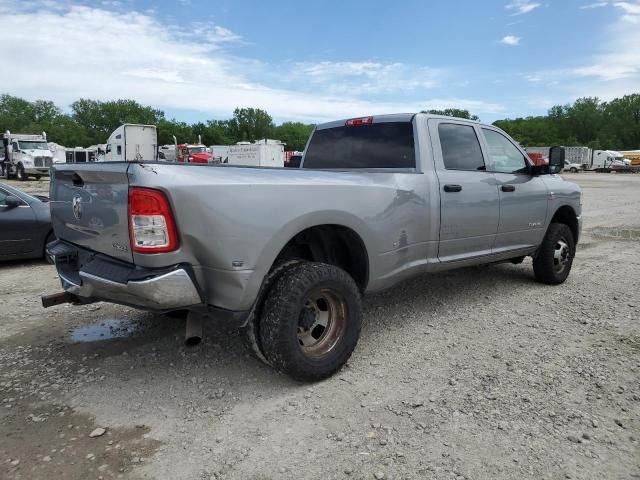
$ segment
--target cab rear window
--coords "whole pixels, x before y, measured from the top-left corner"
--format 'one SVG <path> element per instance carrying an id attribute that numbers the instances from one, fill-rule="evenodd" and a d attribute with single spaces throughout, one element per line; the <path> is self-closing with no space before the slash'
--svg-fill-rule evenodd
<path id="1" fill-rule="evenodd" d="M 412 123 L 406 122 L 387 122 L 355 126 L 346 126 L 316 130 L 313 135 L 304 158 L 303 168 L 312 169 L 339 169 L 408 168 L 415 168 L 415 149 Z"/>

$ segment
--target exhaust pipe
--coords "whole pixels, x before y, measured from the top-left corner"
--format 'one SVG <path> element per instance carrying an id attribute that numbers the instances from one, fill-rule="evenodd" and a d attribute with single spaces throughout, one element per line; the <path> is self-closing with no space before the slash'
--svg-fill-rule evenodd
<path id="1" fill-rule="evenodd" d="M 79 303 L 79 299 L 74 295 L 68 292 L 61 292 L 54 294 L 41 296 L 41 300 L 43 308 L 48 308 L 54 306 L 66 303 Z"/>
<path id="2" fill-rule="evenodd" d="M 187 316 L 186 324 L 185 339 L 185 346 L 195 346 L 199 344 L 202 340 L 203 332 L 202 324 L 203 322 L 203 318 L 200 314 L 190 311 Z"/>

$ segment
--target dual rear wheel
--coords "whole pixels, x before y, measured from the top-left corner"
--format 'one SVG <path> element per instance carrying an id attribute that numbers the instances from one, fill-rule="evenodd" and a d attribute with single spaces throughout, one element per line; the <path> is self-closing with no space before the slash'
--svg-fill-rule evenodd
<path id="1" fill-rule="evenodd" d="M 276 369 L 300 381 L 317 381 L 331 376 L 347 362 L 356 346 L 361 329 L 361 297 L 359 289 L 348 273 L 334 265 L 312 262 L 292 262 L 285 267 L 278 269 L 278 274 L 270 276 L 262 305 L 245 329 L 245 335 L 254 353 Z"/>

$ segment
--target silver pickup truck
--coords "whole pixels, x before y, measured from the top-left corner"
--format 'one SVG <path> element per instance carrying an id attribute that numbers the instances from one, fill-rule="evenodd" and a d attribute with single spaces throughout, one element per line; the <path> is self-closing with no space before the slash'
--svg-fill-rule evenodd
<path id="1" fill-rule="evenodd" d="M 384 290 L 411 276 L 467 266 L 499 262 L 518 262 L 531 255 L 535 277 L 546 284 L 560 284 L 568 277 L 581 228 L 581 190 L 553 173 L 564 166 L 563 148 L 551 150 L 549 166 L 536 166 L 510 137 L 495 127 L 461 119 L 421 114 L 396 114 L 343 120 L 318 125 L 310 138 L 299 169 L 161 163 L 153 161 L 55 165 L 50 188 L 52 221 L 57 239 L 47 250 L 54 259 L 64 292 L 42 298 L 44 305 L 106 301 L 159 312 L 189 310 L 188 320 L 214 318 L 242 328 L 257 357 L 295 378 L 310 381 L 330 376 L 349 360 L 360 334 L 362 294 Z"/>

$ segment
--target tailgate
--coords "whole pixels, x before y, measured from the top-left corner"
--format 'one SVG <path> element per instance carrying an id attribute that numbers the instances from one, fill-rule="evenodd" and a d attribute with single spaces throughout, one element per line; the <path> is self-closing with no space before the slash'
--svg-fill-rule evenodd
<path id="1" fill-rule="evenodd" d="M 128 219 L 128 181 L 127 170 L 130 164 L 123 162 L 57 165 L 52 168 L 50 191 L 50 203 L 51 215 L 54 231 L 58 238 L 110 256 L 118 258 L 129 262 L 133 261 L 130 245 Z"/>

